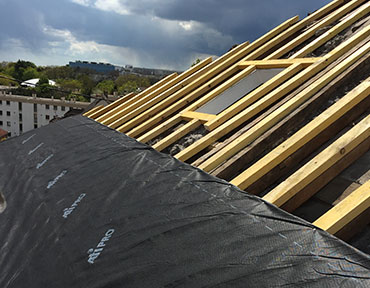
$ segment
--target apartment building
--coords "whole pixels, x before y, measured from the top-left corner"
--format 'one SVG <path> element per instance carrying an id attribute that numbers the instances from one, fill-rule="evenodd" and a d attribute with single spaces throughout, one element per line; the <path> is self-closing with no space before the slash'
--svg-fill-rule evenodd
<path id="1" fill-rule="evenodd" d="M 52 119 L 63 116 L 72 108 L 82 109 L 88 106 L 91 103 L 44 98 L 39 98 L 34 95 L 30 97 L 18 95 L 13 95 L 9 92 L 4 92 L 0 91 L 0 128 L 9 132 L 10 137 L 19 135 L 23 133 L 48 124 Z"/>

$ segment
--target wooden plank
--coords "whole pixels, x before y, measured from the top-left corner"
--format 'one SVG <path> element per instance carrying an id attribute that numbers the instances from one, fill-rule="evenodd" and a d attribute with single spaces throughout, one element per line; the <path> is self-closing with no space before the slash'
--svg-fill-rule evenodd
<path id="1" fill-rule="evenodd" d="M 183 97 L 167 108 L 159 112 L 155 112 L 151 111 L 150 119 L 140 124 L 140 121 L 133 121 L 130 126 L 132 126 L 132 130 L 124 132 L 129 136 L 134 137 L 143 133 L 174 113 L 172 112 L 178 110 L 182 108 L 192 101 L 206 93 L 238 71 L 238 65 L 237 63 L 220 73 L 213 78 L 194 91 Z M 279 39 L 283 40 L 284 39 L 280 34 L 287 29 L 292 26 L 299 20 L 298 15 L 286 21 L 277 27 L 255 41 L 243 52 L 243 55 L 238 55 L 238 60 L 240 60 L 251 52 L 272 39 L 279 34 Z M 152 134 L 152 139 L 158 135 Z M 246 60 L 245 58 L 242 59 Z"/>
<path id="2" fill-rule="evenodd" d="M 366 3 L 352 15 L 339 23 L 314 40 L 292 55 L 289 59 L 303 57 L 314 51 L 344 30 L 364 16 L 370 12 L 370 3 Z"/>
<path id="3" fill-rule="evenodd" d="M 243 61 L 239 63 L 239 68 L 242 69 L 248 68 L 250 66 L 256 66 L 256 68 L 264 69 L 283 68 L 288 67 L 293 64 L 301 64 L 305 67 L 307 67 L 312 64 L 322 59 L 318 57 L 319 58 L 303 58 L 287 59 L 283 59 L 261 60 L 255 60 Z"/>
<path id="4" fill-rule="evenodd" d="M 121 109 L 116 113 L 103 121 L 101 123 L 110 127 L 115 128 L 126 121 L 128 119 L 130 119 L 140 113 L 148 107 L 164 99 L 170 95 L 181 89 L 195 79 L 210 69 L 209 62 L 210 64 L 213 58 L 209 57 L 189 69 L 158 89 L 144 97 L 142 97 L 135 102 L 123 109 Z"/>
<path id="5" fill-rule="evenodd" d="M 195 129 L 199 127 L 202 123 L 199 119 L 193 119 L 193 120 L 187 123 L 173 133 L 163 139 L 152 146 L 155 150 L 161 151 L 177 141 Z"/>
<path id="6" fill-rule="evenodd" d="M 161 124 L 157 126 L 148 132 L 137 138 L 137 140 L 143 143 L 146 143 L 153 139 L 155 138 L 151 136 L 154 134 L 157 136 L 165 132 L 169 129 L 173 127 L 179 123 L 183 120 L 181 116 L 179 115 L 176 116 L 178 117 L 173 117 Z"/>
<path id="7" fill-rule="evenodd" d="M 174 74 L 169 75 L 163 79 L 146 89 L 142 92 L 136 95 L 132 98 L 126 102 L 119 105 L 96 119 L 97 121 L 102 122 L 108 119 L 120 111 L 136 103 L 145 97 L 153 97 L 161 93 L 173 85 L 177 84 L 181 80 L 183 76 L 180 76 L 176 73 L 172 73 Z"/>
<path id="8" fill-rule="evenodd" d="M 216 118 L 216 115 L 212 114 L 203 113 L 199 112 L 189 111 L 185 111 L 180 114 L 182 118 L 186 119 L 184 120 L 189 120 L 198 119 L 205 122 L 212 120 Z"/>
<path id="9" fill-rule="evenodd" d="M 97 111 L 101 110 L 104 106 L 103 105 L 100 105 L 96 106 L 91 109 L 83 114 L 83 116 L 88 117 Z"/>
<path id="10" fill-rule="evenodd" d="M 132 99 L 135 95 L 134 93 L 130 93 L 120 98 L 106 106 L 98 111 L 94 111 L 93 113 L 89 115 L 89 118 L 95 119 L 110 111 L 112 109 L 126 102 L 130 99 Z"/>
<path id="11" fill-rule="evenodd" d="M 367 152 L 369 151 L 370 147 L 370 138 L 368 138 L 360 144 L 354 149 L 348 153 L 345 154 L 342 159 L 335 163 L 326 170 L 321 173 L 314 181 L 310 183 L 305 187 L 299 193 L 292 197 L 286 202 L 280 208 L 291 213 L 316 194 L 343 171 L 351 165 Z"/>
<path id="12" fill-rule="evenodd" d="M 267 59 L 275 59 L 279 58 L 283 56 L 292 50 L 300 44 L 306 41 L 311 37 L 315 35 L 316 31 L 321 28 L 325 27 L 331 24 L 345 15 L 354 9 L 367 0 L 353 0 L 348 3 L 337 9 L 332 13 L 312 27 L 306 31 L 302 33 L 297 37 L 274 52 L 267 57 Z"/>
<path id="13" fill-rule="evenodd" d="M 277 166 L 299 149 L 319 134 L 346 113 L 367 97 L 370 95 L 370 78 L 369 78 L 353 90 L 305 126 L 284 142 L 231 181 L 232 184 L 244 190 L 261 178 L 272 169 Z"/>
<path id="14" fill-rule="evenodd" d="M 210 131 L 214 130 L 216 128 L 252 104 L 263 97 L 277 87 L 289 79 L 303 69 L 302 64 L 293 64 L 288 68 L 283 71 L 268 81 L 263 84 L 259 87 L 220 113 L 219 113 L 215 119 L 210 121 L 205 124 L 205 128 Z M 278 94 L 281 95 L 285 92 L 282 88 Z M 293 83 L 292 83 L 292 85 L 298 85 Z M 295 83 L 300 83 L 299 81 Z"/>
<path id="15" fill-rule="evenodd" d="M 199 168 L 209 171 L 215 168 L 220 164 L 245 147 L 287 115 L 321 89 L 332 80 L 346 69 L 353 63 L 370 51 L 370 43 L 366 43 L 365 45 L 329 72 L 322 78 L 317 81 L 294 98 L 289 101 L 275 111 L 269 116 L 255 126 L 249 131 L 240 137 L 202 164 Z M 347 52 L 349 48 L 353 46 L 353 41 L 360 39 L 370 31 L 370 27 L 367 27 L 360 33 L 343 44 L 336 48 L 333 54 L 324 57 L 325 59 L 311 66 L 301 73 L 311 73 L 315 71 L 311 76 L 312 76 L 322 69 L 317 67 L 322 65 L 326 66 L 336 58 L 340 57 L 341 54 Z M 207 137 L 214 137 L 214 135 L 209 135 L 213 132 L 223 134 L 217 129 L 193 144 L 193 145 Z M 227 128 L 229 123 L 229 120 L 218 128 L 223 128 L 232 129 L 236 127 Z M 190 150 L 192 145 L 179 153 L 188 153 L 187 149 Z M 297 77 L 302 80 L 306 76 L 297 74 Z M 233 118 L 239 118 L 244 113 L 241 113 Z"/>
<path id="16" fill-rule="evenodd" d="M 336 233 L 342 229 L 356 218 L 366 211 L 370 206 L 370 181 L 368 181 L 353 192 L 338 204 L 331 209 L 312 224 L 332 234 Z"/>
<path id="17" fill-rule="evenodd" d="M 286 180 L 276 187 L 262 198 L 265 200 L 277 206 L 281 206 L 294 196 L 300 193 L 302 189 L 312 182 L 347 154 L 354 149 L 364 141 L 370 137 L 370 114 L 360 122 L 315 157 Z"/>

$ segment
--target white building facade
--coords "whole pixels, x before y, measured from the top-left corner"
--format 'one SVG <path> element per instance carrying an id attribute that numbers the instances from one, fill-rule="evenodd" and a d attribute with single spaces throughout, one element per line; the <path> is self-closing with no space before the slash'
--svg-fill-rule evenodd
<path id="1" fill-rule="evenodd" d="M 52 99 L 14 95 L 10 93 L 5 93 L 0 91 L 0 128 L 9 132 L 11 137 L 20 135 L 23 133 L 42 126 L 49 124 L 50 121 L 55 118 L 64 116 L 72 107 L 82 109 L 88 106 L 90 103 Z"/>

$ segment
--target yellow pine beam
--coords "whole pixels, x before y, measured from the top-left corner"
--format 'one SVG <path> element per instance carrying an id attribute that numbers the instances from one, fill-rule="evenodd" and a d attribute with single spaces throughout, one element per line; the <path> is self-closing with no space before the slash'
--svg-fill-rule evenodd
<path id="1" fill-rule="evenodd" d="M 306 144 L 313 139 L 328 127 L 344 115 L 363 100 L 370 95 L 370 78 L 369 78 L 358 86 L 326 110 L 273 150 L 246 170 L 232 180 L 230 183 L 244 190 L 254 183 L 259 180 L 270 171 L 281 163 Z"/>
<path id="2" fill-rule="evenodd" d="M 263 84 L 229 107 L 217 115 L 216 118 L 204 124 L 207 130 L 211 131 L 215 129 L 222 124 L 255 102 L 280 85 L 287 81 L 293 76 L 303 69 L 302 65 L 298 63 L 292 65 L 268 81 Z M 266 98 L 256 104 L 248 109 L 251 113 L 249 118 L 253 116 L 258 112 L 252 112 L 252 111 L 256 111 L 268 105 L 276 99 L 284 95 L 288 88 L 289 89 L 293 89 L 292 87 L 300 84 L 301 82 L 299 78 L 296 78 L 296 81 L 292 81 L 287 83 L 282 87 L 274 93 L 270 94 L 271 97 L 266 96 Z M 261 105 L 262 101 L 265 102 L 265 105 Z M 241 116 L 245 119 L 245 113 Z M 271 99 L 270 101 L 266 101 L 267 99 Z M 287 89 L 284 89 L 285 86 Z"/>
<path id="3" fill-rule="evenodd" d="M 173 127 L 182 121 L 183 121 L 183 119 L 180 115 L 176 115 L 176 117 L 172 117 L 166 121 L 157 126 L 148 132 L 137 138 L 137 140 L 143 143 L 146 143 L 155 138 L 155 137 L 151 137 L 152 134 L 155 133 L 156 137 Z"/>
<path id="4" fill-rule="evenodd" d="M 152 146 L 155 150 L 161 151 L 186 135 L 192 131 L 200 126 L 202 122 L 198 119 L 194 119 L 184 125 L 173 133 L 163 139 Z"/>
<path id="5" fill-rule="evenodd" d="M 369 42 L 334 68 L 323 77 L 315 82 L 276 110 L 267 117 L 253 127 L 247 132 L 225 147 L 209 159 L 200 165 L 199 168 L 206 171 L 210 171 L 245 147 L 269 129 L 317 92 L 356 61 L 366 54 L 370 51 L 370 44 Z M 329 55 L 326 59 L 318 62 L 305 70 L 308 70 L 312 67 L 316 67 L 316 65 L 321 65 L 322 61 L 327 62 L 334 61 L 333 56 L 338 55 L 338 52 L 333 55 Z"/>
<path id="6" fill-rule="evenodd" d="M 320 47 L 335 36 L 366 15 L 370 12 L 370 3 L 367 3 L 362 6 L 353 14 L 339 23 L 307 45 L 306 45 L 289 58 L 290 59 L 296 58 L 303 57 Z"/>
<path id="7" fill-rule="evenodd" d="M 356 218 L 366 211 L 370 206 L 370 181 L 368 181 L 362 185 L 343 200 L 323 215 L 312 224 L 332 234 L 335 234 L 352 222 Z"/>
<path id="8" fill-rule="evenodd" d="M 124 109 L 132 105 L 133 105 L 145 97 L 154 97 L 177 83 L 181 80 L 183 76 L 179 76 L 177 73 L 173 73 L 153 85 L 149 87 L 126 102 L 119 105 L 96 119 L 97 121 L 102 122 L 108 119 Z"/>
<path id="9" fill-rule="evenodd" d="M 88 117 L 97 111 L 101 110 L 104 106 L 103 105 L 100 105 L 96 106 L 91 109 L 83 114 L 83 116 Z"/>
<path id="10" fill-rule="evenodd" d="M 279 58 L 283 56 L 299 45 L 306 41 L 311 37 L 315 35 L 316 31 L 319 29 L 327 26 L 344 16 L 352 10 L 359 6 L 359 5 L 368 0 L 352 0 L 346 4 L 341 7 L 337 9 L 315 25 L 306 31 L 301 34 L 297 37 L 274 52 L 267 57 L 267 59 L 275 59 Z"/>
<path id="11" fill-rule="evenodd" d="M 261 60 L 255 60 L 243 61 L 239 63 L 239 68 L 242 69 L 248 68 L 250 66 L 255 66 L 256 68 L 263 69 L 283 68 L 288 67 L 293 64 L 297 64 L 297 63 L 301 64 L 305 67 L 307 67 L 316 62 L 320 60 L 322 58 L 297 58 L 293 59 L 283 59 Z"/>
<path id="12" fill-rule="evenodd" d="M 198 119 L 205 122 L 212 120 L 216 118 L 216 115 L 212 114 L 203 113 L 199 112 L 190 111 L 186 111 L 180 114 L 182 118 L 186 119 L 184 120 L 189 120 Z"/>
<path id="13" fill-rule="evenodd" d="M 164 119 L 170 116 L 173 112 L 184 107 L 190 102 L 206 93 L 223 81 L 231 76 L 239 70 L 237 63 L 222 72 L 220 70 L 216 75 L 216 76 L 192 92 L 180 99 L 175 103 L 160 112 L 150 114 L 150 119 L 140 124 L 141 118 L 140 121 L 134 121 L 128 125 L 132 130 L 128 132 L 124 131 L 128 136 L 135 137 L 143 133 Z M 285 38 L 283 37 L 290 37 L 283 31 L 285 31 L 295 24 L 299 20 L 298 16 L 289 19 L 278 26 L 255 41 L 248 47 L 244 51 L 240 51 L 239 55 L 235 55 L 234 63 L 242 58 L 244 60 L 248 60 L 244 57 L 251 52 L 257 49 L 262 45 L 275 41 L 274 38 L 278 35 L 282 42 Z M 154 133 L 152 134 L 147 134 L 147 139 L 151 138 L 152 139 L 159 135 Z M 261 52 L 253 55 L 260 55 L 264 51 L 259 51 Z"/>
<path id="14" fill-rule="evenodd" d="M 263 197 L 263 199 L 275 205 L 280 207 L 290 199 L 299 193 L 303 189 L 346 155 L 364 141 L 370 137 L 370 114 L 360 122 L 311 160 L 283 182 Z"/>
<path id="15" fill-rule="evenodd" d="M 120 110 L 115 114 L 101 122 L 101 123 L 110 127 L 115 128 L 143 111 L 149 106 L 153 105 L 158 102 L 172 94 L 181 89 L 192 81 L 200 75 L 209 69 L 208 65 L 212 62 L 212 57 L 209 57 L 182 73 L 171 81 L 161 87 L 152 93 L 140 98 L 134 103 L 125 108 Z"/>
<path id="16" fill-rule="evenodd" d="M 95 119 L 108 112 L 114 108 L 126 102 L 130 99 L 136 95 L 134 93 L 130 93 L 120 98 L 106 106 L 98 111 L 96 111 L 89 115 L 89 118 Z"/>

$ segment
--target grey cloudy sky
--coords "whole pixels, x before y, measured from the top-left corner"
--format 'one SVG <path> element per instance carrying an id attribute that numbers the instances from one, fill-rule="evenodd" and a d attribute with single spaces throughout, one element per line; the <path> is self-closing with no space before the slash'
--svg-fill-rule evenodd
<path id="1" fill-rule="evenodd" d="M 204 58 L 210 55 L 221 55 L 233 45 L 248 40 L 252 41 L 289 18 L 299 14 L 301 18 L 330 2 L 329 0 L 184 0 L 0 0 L 0 61 L 14 61 L 20 59 L 32 61 L 39 65 L 64 65 L 73 60 L 82 60 L 107 62 L 118 65 L 129 64 L 140 67 L 166 68 L 181 70 L 186 68 L 197 58 Z"/>

